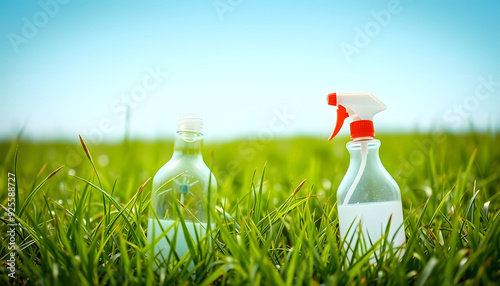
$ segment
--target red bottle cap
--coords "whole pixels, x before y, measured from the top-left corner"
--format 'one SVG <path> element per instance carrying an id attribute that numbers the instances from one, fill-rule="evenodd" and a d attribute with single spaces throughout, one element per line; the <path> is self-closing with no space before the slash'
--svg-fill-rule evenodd
<path id="1" fill-rule="evenodd" d="M 374 128 L 373 121 L 369 120 L 359 120 L 351 123 L 350 126 L 351 139 L 354 139 L 364 137 L 374 137 Z"/>

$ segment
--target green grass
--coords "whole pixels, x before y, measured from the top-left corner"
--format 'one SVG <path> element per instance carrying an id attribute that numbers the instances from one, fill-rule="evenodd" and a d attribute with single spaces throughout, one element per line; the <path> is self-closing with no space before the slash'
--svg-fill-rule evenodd
<path id="1" fill-rule="evenodd" d="M 496 285 L 500 279 L 500 141 L 498 135 L 469 133 L 464 135 L 381 135 L 381 160 L 401 187 L 407 240 L 406 250 L 401 260 L 391 255 L 380 256 L 375 264 L 370 264 L 368 255 L 348 265 L 339 235 L 336 205 L 336 189 L 348 167 L 347 138 L 337 138 L 332 142 L 311 138 L 282 139 L 269 141 L 244 141 L 205 145 L 204 157 L 218 179 L 217 209 L 212 213 L 217 225 L 211 235 L 214 243 L 204 247 L 191 246 L 194 254 L 181 259 L 180 264 L 175 257 L 163 273 L 153 273 L 152 246 L 145 244 L 151 184 L 148 180 L 172 156 L 171 142 L 129 142 L 107 145 L 93 145 L 88 142 L 89 157 L 76 136 L 74 142 L 42 144 L 8 142 L 0 143 L 0 151 L 4 159 L 1 168 L 0 183 L 7 189 L 8 172 L 16 173 L 16 221 L 21 227 L 17 229 L 16 280 L 11 280 L 5 267 L 1 268 L 0 283 L 50 285 L 139 284 L 262 285 L 328 285 L 363 284 L 378 285 L 433 284 Z M 0 260 L 4 267 L 10 252 L 4 239 L 0 252 Z M 1 215 L 0 232 L 7 237 L 7 215 Z M 7 206 L 7 192 L 2 192 L 0 199 L 4 213 Z M 191 273 L 187 267 L 192 259 L 196 266 Z"/>

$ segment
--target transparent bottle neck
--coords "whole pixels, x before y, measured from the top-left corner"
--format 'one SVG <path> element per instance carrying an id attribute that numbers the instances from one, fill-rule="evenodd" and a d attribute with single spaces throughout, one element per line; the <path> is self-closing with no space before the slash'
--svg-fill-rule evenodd
<path id="1" fill-rule="evenodd" d="M 197 156 L 201 157 L 203 155 L 201 154 L 203 139 L 203 135 L 200 133 L 188 131 L 178 131 L 175 136 L 174 143 L 174 150 L 173 157 L 180 156 Z"/>
<path id="2" fill-rule="evenodd" d="M 379 140 L 375 139 L 369 139 L 365 140 L 357 140 L 351 141 L 347 143 L 346 147 L 350 154 L 350 164 L 358 165 L 362 158 L 363 148 L 366 148 L 367 156 L 367 160 L 372 164 L 381 164 L 379 153 L 379 149 L 381 144 Z"/>

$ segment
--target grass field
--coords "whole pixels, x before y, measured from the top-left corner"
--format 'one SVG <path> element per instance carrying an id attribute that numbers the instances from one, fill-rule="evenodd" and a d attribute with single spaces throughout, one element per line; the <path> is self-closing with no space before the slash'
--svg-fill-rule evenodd
<path id="1" fill-rule="evenodd" d="M 498 285 L 500 278 L 500 135 L 471 133 L 462 135 L 438 134 L 380 135 L 382 162 L 401 188 L 405 220 L 407 246 L 401 261 L 392 255 L 380 256 L 375 264 L 370 264 L 369 255 L 359 258 L 357 263 L 348 264 L 339 235 L 336 205 L 336 190 L 348 166 L 347 138 L 337 138 L 331 142 L 315 138 L 278 139 L 269 141 L 251 140 L 205 145 L 203 156 L 218 180 L 216 226 L 212 235 L 217 243 L 205 248 L 192 248 L 192 257 L 185 257 L 179 264 L 175 259 L 164 273 L 153 273 L 152 246 L 145 244 L 151 184 L 148 180 L 172 155 L 172 142 L 125 142 L 117 144 L 87 144 L 92 160 L 88 157 L 77 136 L 74 141 L 45 144 L 6 142 L 0 143 L 0 151 L 3 156 L 0 175 L 2 190 L 7 190 L 9 173 L 15 173 L 15 186 L 12 190 L 15 199 L 16 249 L 15 279 L 9 278 L 8 260 L 11 256 L 9 248 L 8 192 L 1 192 L 2 216 L 0 227 L 3 239 L 0 255 L 2 266 L 0 284 L 73 285 L 121 284 L 136 285 L 153 284 L 247 285 L 344 285 L 348 284 L 393 285 L 413 284 L 418 285 Z M 189 273 L 186 259 L 192 260 L 197 267 Z"/>

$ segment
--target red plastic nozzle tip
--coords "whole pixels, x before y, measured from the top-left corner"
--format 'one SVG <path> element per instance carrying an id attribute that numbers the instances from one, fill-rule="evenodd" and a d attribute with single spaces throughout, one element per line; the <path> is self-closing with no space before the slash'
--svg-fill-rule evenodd
<path id="1" fill-rule="evenodd" d="M 359 138 L 364 137 L 374 137 L 374 128 L 373 121 L 369 120 L 358 120 L 360 121 L 355 121 L 350 124 L 351 139 Z"/>
<path id="2" fill-rule="evenodd" d="M 338 106 L 337 105 L 337 98 L 336 93 L 329 93 L 327 97 L 327 101 L 328 105 Z"/>
<path id="3" fill-rule="evenodd" d="M 334 138 L 337 135 L 341 128 L 344 122 L 344 121 L 349 115 L 347 112 L 345 107 L 341 105 L 340 104 L 337 108 L 337 120 L 335 128 L 333 132 L 328 140 L 330 140 Z"/>

